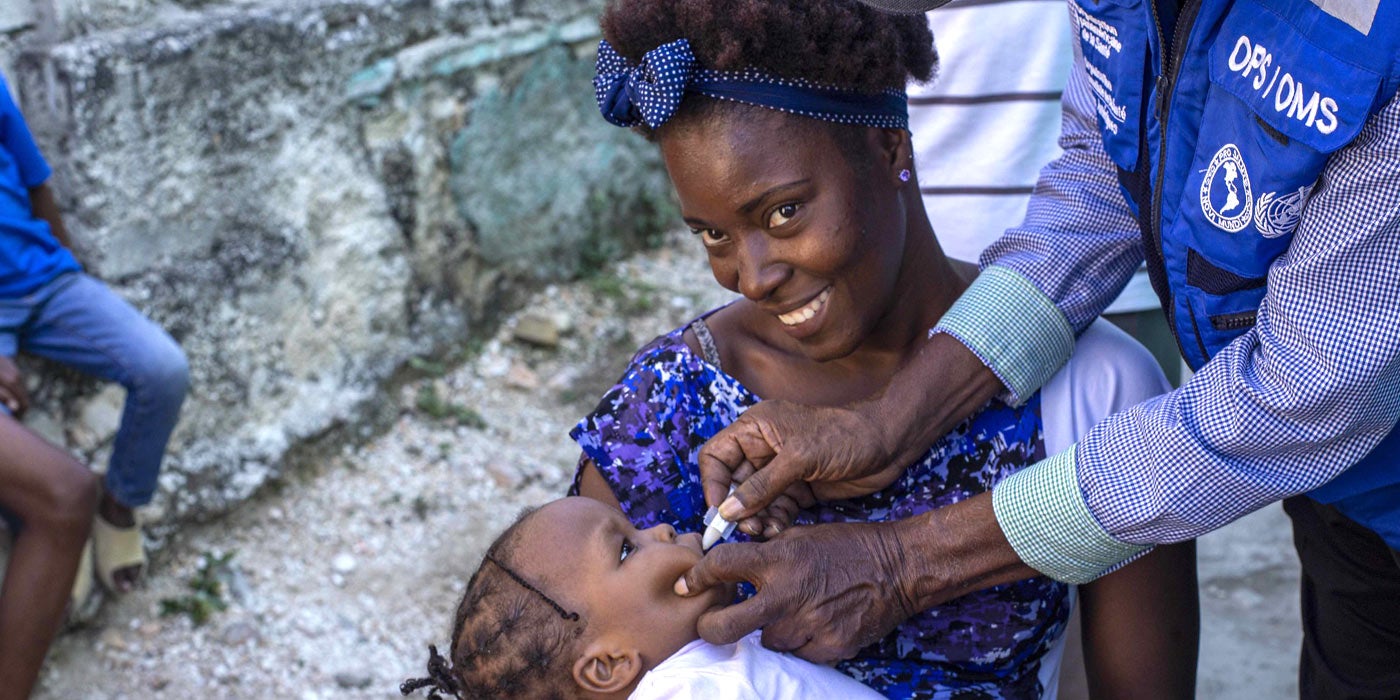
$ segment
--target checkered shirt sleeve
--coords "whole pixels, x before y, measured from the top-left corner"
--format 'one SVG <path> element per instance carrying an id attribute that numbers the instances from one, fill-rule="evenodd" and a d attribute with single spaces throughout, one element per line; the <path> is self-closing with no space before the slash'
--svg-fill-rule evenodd
<path id="1" fill-rule="evenodd" d="M 933 331 L 953 334 L 983 360 L 1007 387 L 1010 401 L 1018 404 L 1035 391 L 1066 361 L 1073 349 L 1074 339 L 1115 299 L 1144 260 L 1140 230 L 1120 191 L 1114 167 L 1104 150 L 1095 120 L 1093 97 L 1082 69 L 1072 70 L 1063 96 L 1062 155 L 1042 170 L 1022 224 L 1009 230 L 982 254 L 983 273 L 945 315 Z"/>
<path id="2" fill-rule="evenodd" d="M 1070 582 L 1090 581 L 1149 545 L 1195 538 L 1276 500 L 1317 488 L 1362 458 L 1388 434 L 1400 416 L 1400 202 L 1400 101 L 1398 97 L 1370 119 L 1356 139 L 1329 159 L 1288 249 L 1271 267 L 1256 326 L 1225 347 L 1183 387 L 1105 419 L 1073 448 L 1006 480 L 993 492 L 994 509 L 1005 534 L 1024 561 L 1050 576 Z M 1016 269 L 1028 282 L 1021 295 L 1046 294 L 1076 330 L 1099 296 L 1078 277 L 1108 275 L 1115 289 L 1128 264 L 1117 259 L 1126 247 L 1085 245 L 1083 237 L 1028 226 L 1004 237 L 982 262 Z M 994 327 L 983 334 L 1044 333 L 1053 324 L 1001 315 L 994 294 L 961 299 L 961 323 L 973 316 Z M 1106 200 L 1093 197 L 1059 204 L 1091 208 L 1110 206 Z M 1121 214 L 1102 213 L 1105 222 L 1121 220 Z M 978 348 L 989 364 L 999 358 Z M 1061 180 L 1052 167 L 1045 175 Z M 1125 211 L 1121 199 L 1111 206 Z"/>

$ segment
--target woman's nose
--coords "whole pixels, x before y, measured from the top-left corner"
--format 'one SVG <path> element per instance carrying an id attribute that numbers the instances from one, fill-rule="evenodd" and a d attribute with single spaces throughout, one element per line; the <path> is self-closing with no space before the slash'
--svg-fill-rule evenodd
<path id="1" fill-rule="evenodd" d="M 789 267 L 774 260 L 771 244 L 768 235 L 756 234 L 744 237 L 739 256 L 739 292 L 752 301 L 762 301 L 768 298 L 790 275 Z"/>

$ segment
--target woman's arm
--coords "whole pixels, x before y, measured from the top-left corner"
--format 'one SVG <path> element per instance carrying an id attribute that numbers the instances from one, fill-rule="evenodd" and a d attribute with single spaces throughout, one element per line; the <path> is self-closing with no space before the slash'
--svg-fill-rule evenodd
<path id="1" fill-rule="evenodd" d="M 1160 547 L 1121 569 L 1080 587 L 1084 659 L 1091 697 L 1095 700 L 1194 698 L 1199 639 L 1199 607 L 1194 540 Z"/>
<path id="2" fill-rule="evenodd" d="M 584 496 L 621 510 L 621 504 L 593 461 L 585 455 L 581 457 L 579 464 L 579 495 Z"/>

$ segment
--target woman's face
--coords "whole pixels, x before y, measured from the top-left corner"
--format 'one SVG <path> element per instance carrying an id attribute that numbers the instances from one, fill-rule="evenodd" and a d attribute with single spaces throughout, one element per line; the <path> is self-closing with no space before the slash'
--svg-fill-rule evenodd
<path id="1" fill-rule="evenodd" d="M 721 285 L 748 298 L 777 329 L 796 340 L 803 354 L 816 361 L 839 360 L 860 347 L 895 303 L 899 269 L 904 252 L 906 221 L 893 162 L 903 153 L 889 133 L 871 129 L 858 134 L 865 139 L 856 156 L 846 156 L 828 127 L 811 119 L 763 109 L 726 109 L 717 116 L 690 120 L 662 133 L 659 145 L 681 204 L 683 217 L 707 251 L 714 276 Z M 864 158 L 856 167 L 849 161 Z"/>

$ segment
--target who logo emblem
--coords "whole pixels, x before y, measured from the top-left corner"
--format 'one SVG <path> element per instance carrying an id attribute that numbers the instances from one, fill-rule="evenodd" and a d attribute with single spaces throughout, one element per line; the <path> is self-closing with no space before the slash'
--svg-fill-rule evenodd
<path id="1" fill-rule="evenodd" d="M 1300 222 L 1302 209 L 1313 189 L 1311 184 L 1299 188 L 1295 191 L 1286 193 L 1280 197 L 1277 192 L 1269 192 L 1261 195 L 1256 203 L 1255 226 L 1265 238 L 1275 238 L 1292 233 Z"/>
<path id="2" fill-rule="evenodd" d="M 1253 196 L 1248 172 L 1239 148 L 1234 144 L 1226 144 L 1215 154 L 1205 172 L 1200 191 L 1200 201 L 1203 214 L 1214 226 L 1231 233 L 1239 232 L 1251 223 L 1253 211 Z"/>

